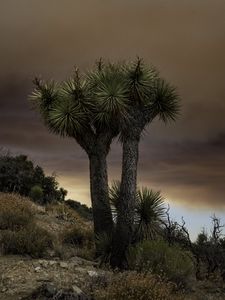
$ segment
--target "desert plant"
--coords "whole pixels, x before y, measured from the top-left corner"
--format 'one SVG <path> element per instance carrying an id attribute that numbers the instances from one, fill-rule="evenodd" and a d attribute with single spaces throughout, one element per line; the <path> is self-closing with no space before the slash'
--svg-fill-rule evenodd
<path id="1" fill-rule="evenodd" d="M 71 227 L 64 230 L 63 234 L 62 232 L 63 242 L 65 243 L 81 247 L 94 245 L 93 244 L 94 240 L 94 232 L 90 229 L 86 228 L 82 228 L 79 226 L 75 225 Z"/>
<path id="2" fill-rule="evenodd" d="M 136 195 L 136 205 L 133 214 L 134 214 L 133 235 L 131 238 L 132 242 L 132 246 L 144 240 L 150 240 L 154 239 L 162 234 L 162 221 L 165 216 L 165 207 L 164 200 L 159 191 L 155 192 L 145 187 L 141 188 L 138 188 Z M 97 237 L 97 241 L 99 249 L 99 253 L 102 263 L 107 263 L 111 258 L 113 247 L 113 235 L 100 235 Z M 114 217 L 114 221 L 117 222 L 117 216 L 118 204 L 120 192 L 120 181 L 114 181 L 110 189 L 110 198 L 112 213 Z"/>
<path id="3" fill-rule="evenodd" d="M 155 192 L 145 187 L 141 189 L 138 189 L 137 194 L 137 201 L 136 210 L 137 218 L 136 222 L 137 224 L 137 228 L 135 231 L 136 239 L 140 241 L 147 239 L 150 240 L 155 239 L 157 235 L 161 234 L 162 229 L 160 224 L 165 216 L 165 207 L 164 200 L 162 196 L 159 191 Z"/>
<path id="4" fill-rule="evenodd" d="M 24 227 L 29 225 L 33 222 L 34 218 L 34 211 L 32 207 L 32 202 L 28 200 L 29 199 L 15 194 L 10 194 L 0 193 L 0 230 L 19 230 Z"/>
<path id="5" fill-rule="evenodd" d="M 152 272 L 159 275 L 164 276 L 164 277 L 180 286 L 187 287 L 190 278 L 194 276 L 194 259 L 191 253 L 182 249 L 175 245 L 171 246 L 166 242 L 162 240 L 158 240 L 156 241 L 145 241 L 139 245 L 134 249 L 131 248 L 130 253 L 130 267 L 142 271 Z"/>
<path id="6" fill-rule="evenodd" d="M 100 265 L 107 264 L 109 264 L 112 253 L 113 239 L 113 235 L 109 235 L 109 234 L 104 233 L 99 235 L 96 238 L 96 243 L 98 251 L 97 253 L 96 253 L 100 260 Z"/>
<path id="7" fill-rule="evenodd" d="M 32 187 L 30 191 L 29 195 L 31 199 L 38 203 L 41 203 L 43 199 L 43 190 L 40 186 L 36 185 Z"/>
<path id="8" fill-rule="evenodd" d="M 93 217 L 92 208 L 90 208 L 86 205 L 74 200 L 68 199 L 70 200 L 66 200 L 65 203 L 69 207 L 73 209 L 77 212 L 79 213 L 79 215 L 85 219 L 90 220 L 88 221 L 93 221 Z"/>
<path id="9" fill-rule="evenodd" d="M 46 83 L 38 79 L 34 79 L 35 89 L 31 97 L 40 113 L 43 118 L 44 122 L 50 131 L 61 136 L 67 136 L 74 139 L 84 150 L 88 156 L 90 164 L 90 184 L 95 233 L 107 232 L 111 232 L 113 226 L 111 213 L 108 196 L 108 188 L 107 165 L 106 158 L 110 149 L 110 145 L 114 137 L 118 135 L 118 122 L 111 118 L 115 115 L 121 115 L 121 107 L 125 102 L 125 90 L 121 88 L 122 84 L 121 77 L 121 68 L 114 67 L 110 64 L 103 67 L 101 61 L 97 64 L 97 68 L 87 74 L 81 75 L 79 71 L 76 69 L 72 78 L 60 84 L 55 84 L 54 82 Z M 111 93 L 111 97 L 106 99 L 110 102 L 110 106 L 114 112 L 109 112 L 104 105 L 104 93 L 108 88 Z M 111 122 L 111 126 L 105 126 L 106 119 Z"/>
<path id="10" fill-rule="evenodd" d="M 179 111 L 179 98 L 174 87 L 159 77 L 158 72 L 153 68 L 146 65 L 139 57 L 133 64 L 129 64 L 125 66 L 125 75 L 127 88 L 129 92 L 128 111 L 130 117 L 130 121 L 122 127 L 120 135 L 123 147 L 122 172 L 120 191 L 120 195 L 117 207 L 117 228 L 114 240 L 114 249 L 111 261 L 112 266 L 122 268 L 126 267 L 126 252 L 132 241 L 133 231 L 134 216 L 133 212 L 136 204 L 136 192 L 137 170 L 139 142 L 142 134 L 147 125 L 151 123 L 157 116 L 165 123 L 168 121 L 175 120 Z"/>
<path id="11" fill-rule="evenodd" d="M 51 235 L 45 230 L 35 225 L 31 225 L 19 230 L 19 231 L 4 230 L 0 232 L 0 246 L 4 254 L 15 254 L 30 255 L 33 257 L 41 257 L 46 254 L 47 250 L 52 247 L 52 243 L 53 239 Z"/>
<path id="12" fill-rule="evenodd" d="M 65 193 L 65 189 L 58 189 L 58 183 L 54 175 L 50 176 L 45 176 L 43 169 L 39 166 L 34 166 L 33 162 L 25 155 L 12 156 L 9 153 L 3 154 L 0 153 L 0 192 L 11 193 L 17 193 L 23 196 L 33 196 L 29 193 L 33 193 L 34 197 L 32 199 L 42 200 L 41 204 L 49 203 L 49 202 L 62 200 Z M 34 186 L 39 186 L 44 192 L 38 191 L 36 187 L 33 192 L 32 190 Z"/>
<path id="13" fill-rule="evenodd" d="M 199 264 L 203 266 L 201 271 L 199 267 L 199 272 L 200 278 L 208 278 L 215 275 L 217 272 L 225 282 L 225 240 L 223 232 L 225 225 L 221 223 L 221 220 L 214 215 L 211 217 L 212 221 L 211 234 L 207 234 L 205 230 L 198 234 L 196 242 L 193 245 L 193 252 L 196 257 L 199 261 Z"/>
<path id="14" fill-rule="evenodd" d="M 132 236 L 133 212 L 135 204 L 136 180 L 138 153 L 138 146 L 141 134 L 145 126 L 153 120 L 157 115 L 164 121 L 175 119 L 178 109 L 178 98 L 174 88 L 160 78 L 154 68 L 148 67 L 139 59 L 134 63 L 103 64 L 100 59 L 96 69 L 82 76 L 77 69 L 71 79 L 61 84 L 57 84 L 53 82 L 47 83 L 37 79 L 33 80 L 36 88 L 32 96 L 36 103 L 46 125 L 51 132 L 64 136 L 68 136 L 76 140 L 88 155 L 90 163 L 90 183 L 95 232 L 97 234 L 105 231 L 111 233 L 113 225 L 108 196 L 108 186 L 106 158 L 112 141 L 120 132 L 123 145 L 123 168 L 120 195 L 121 200 L 118 205 L 117 240 L 121 241 L 120 256 L 114 259 L 114 265 L 119 264 L 126 249 L 129 244 L 129 237 Z"/>
<path id="15" fill-rule="evenodd" d="M 179 299 L 174 290 L 175 285 L 171 283 L 165 282 L 158 276 L 150 274 L 146 274 L 133 272 L 125 272 L 121 273 L 118 273 L 114 275 L 109 283 L 106 283 L 106 286 L 97 286 L 94 291 L 94 300 L 122 300 L 126 299 L 135 300 L 139 299 L 140 300 L 166 300 Z"/>

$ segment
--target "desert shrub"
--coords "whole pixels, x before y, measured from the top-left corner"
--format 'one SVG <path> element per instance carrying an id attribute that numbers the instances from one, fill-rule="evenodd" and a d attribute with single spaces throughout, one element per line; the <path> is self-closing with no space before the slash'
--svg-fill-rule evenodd
<path id="1" fill-rule="evenodd" d="M 94 240 L 94 234 L 92 230 L 87 228 L 83 228 L 77 225 L 75 225 L 67 229 L 63 232 L 63 242 L 67 244 L 76 245 L 82 247 L 87 246 L 93 244 Z"/>
<path id="2" fill-rule="evenodd" d="M 0 232 L 0 244 L 3 254 L 20 254 L 22 255 L 27 254 L 33 257 L 41 257 L 44 255 L 48 248 L 52 246 L 52 236 L 45 230 L 35 225 L 31 225 L 33 226 L 28 226 L 18 231 L 4 230 Z"/>
<path id="3" fill-rule="evenodd" d="M 152 300 L 167 300 L 178 299 L 178 297 L 174 292 L 175 287 L 174 284 L 163 281 L 160 276 L 150 274 L 146 274 L 133 272 L 122 272 L 114 275 L 111 280 L 107 285 L 103 287 L 102 285 L 96 287 L 93 293 L 95 300 L 122 300 L 126 299 L 133 300 L 143 300 L 147 299 Z"/>
<path id="4" fill-rule="evenodd" d="M 94 260 L 96 256 L 94 244 L 92 245 L 86 246 L 81 248 L 77 248 L 76 251 L 76 256 L 77 256 L 84 259 L 92 261 Z"/>
<path id="5" fill-rule="evenodd" d="M 40 186 L 36 185 L 32 187 L 30 191 L 30 194 L 29 195 L 34 202 L 38 202 L 40 203 L 42 202 L 43 194 L 43 190 Z"/>
<path id="6" fill-rule="evenodd" d="M 100 265 L 107 264 L 109 265 L 112 252 L 113 244 L 113 235 L 110 235 L 106 233 L 103 233 L 96 236 L 96 241 L 97 255 L 100 259 Z"/>
<path id="7" fill-rule="evenodd" d="M 162 240 L 157 241 L 145 241 L 136 247 L 137 248 L 130 249 L 129 260 L 131 267 L 132 267 L 140 271 L 150 271 L 156 274 L 166 277 L 169 281 L 173 281 L 179 286 L 186 287 L 190 279 L 194 274 L 194 260 L 190 252 L 183 250 L 175 245 L 171 246 L 166 242 Z"/>
<path id="8" fill-rule="evenodd" d="M 34 216 L 34 211 L 32 207 L 32 203 L 28 199 L 15 194 L 8 194 L 0 193 L 0 230 L 19 230 L 24 227 L 33 222 Z"/>
<path id="9" fill-rule="evenodd" d="M 15 192 L 23 196 L 29 196 L 31 190 L 33 186 L 37 185 L 43 189 L 43 196 L 41 199 L 42 204 L 49 203 L 53 201 L 63 201 L 67 192 L 62 188 L 59 189 L 59 185 L 56 179 L 55 175 L 50 176 L 46 176 L 43 170 L 40 166 L 35 166 L 33 162 L 29 160 L 26 155 L 11 156 L 10 154 L 0 154 L 0 192 L 10 193 Z"/>
<path id="10" fill-rule="evenodd" d="M 93 219 L 92 208 L 90 208 L 86 205 L 74 200 L 70 200 L 70 199 L 65 201 L 65 204 L 76 211 L 81 217 L 87 220 L 92 221 Z"/>
<path id="11" fill-rule="evenodd" d="M 74 210 L 63 203 L 62 203 L 52 202 L 54 203 L 47 204 L 45 208 L 47 212 L 51 213 L 52 214 L 57 218 L 62 220 L 69 221 L 73 222 L 80 223 L 83 221 L 79 214 Z"/>

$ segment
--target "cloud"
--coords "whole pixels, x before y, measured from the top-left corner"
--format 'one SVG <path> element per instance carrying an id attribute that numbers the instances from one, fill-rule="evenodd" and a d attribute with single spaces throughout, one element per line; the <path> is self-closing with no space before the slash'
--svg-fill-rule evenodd
<path id="1" fill-rule="evenodd" d="M 88 202 L 89 198 L 88 159 L 82 149 L 72 140 L 62 139 L 47 132 L 36 113 L 31 110 L 27 100 L 32 88 L 32 78 L 40 73 L 45 78 L 53 78 L 60 80 L 67 78 L 76 64 L 83 70 L 91 67 L 96 59 L 101 56 L 117 60 L 134 58 L 137 54 L 144 57 L 146 61 L 158 67 L 162 75 L 177 86 L 182 100 L 182 114 L 176 123 L 165 126 L 156 121 L 150 125 L 140 144 L 139 183 L 160 189 L 167 198 L 189 206 L 214 207 L 224 207 L 224 183 L 225 171 L 224 150 L 225 124 L 224 120 L 225 110 L 225 92 L 224 88 L 225 68 L 225 17 L 225 3 L 218 0 L 180 1 L 142 0 L 137 2 L 133 0 L 113 1 L 88 0 L 84 1 L 61 0 L 20 0 L 20 5 L 15 5 L 14 1 L 9 0 L 1 5 L 0 24 L 1 47 L 0 52 L 1 61 L 0 76 L 0 144 L 10 149 L 15 153 L 26 153 L 49 172 L 57 171 L 60 181 L 70 192 L 70 196 Z M 119 179 L 121 171 L 121 148 L 119 143 L 114 143 L 109 158 L 109 171 L 110 179 Z"/>

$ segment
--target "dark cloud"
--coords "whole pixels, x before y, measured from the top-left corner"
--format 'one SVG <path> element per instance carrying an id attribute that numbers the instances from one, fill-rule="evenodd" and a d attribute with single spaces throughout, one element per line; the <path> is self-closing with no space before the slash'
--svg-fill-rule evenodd
<path id="1" fill-rule="evenodd" d="M 9 0 L 1 4 L 0 23 L 1 46 L 0 51 L 1 62 L 0 75 L 0 144 L 16 153 L 26 153 L 49 172 L 57 171 L 60 182 L 68 188 L 72 196 L 87 202 L 89 197 L 88 162 L 86 155 L 74 141 L 53 136 L 47 132 L 36 113 L 32 111 L 27 100 L 32 88 L 32 77 L 41 74 L 45 78 L 54 78 L 61 80 L 69 76 L 75 63 L 82 69 L 90 68 L 94 61 L 101 56 L 114 59 L 134 58 L 137 54 L 144 57 L 146 61 L 157 66 L 163 75 L 177 86 L 182 99 L 182 114 L 177 122 L 166 127 L 158 122 L 151 124 L 140 145 L 139 182 L 161 190 L 169 199 L 192 206 L 198 205 L 224 208 L 225 146 L 225 91 L 224 87 L 225 69 L 225 3 L 218 0 L 180 1 L 146 0 L 136 1 L 132 0 L 114 1 L 87 0 L 83 1 L 61 0 L 20 0 L 20 5 L 15 5 L 15 1 Z M 119 143 L 114 143 L 109 158 L 110 179 L 119 179 L 121 170 L 121 148 Z"/>

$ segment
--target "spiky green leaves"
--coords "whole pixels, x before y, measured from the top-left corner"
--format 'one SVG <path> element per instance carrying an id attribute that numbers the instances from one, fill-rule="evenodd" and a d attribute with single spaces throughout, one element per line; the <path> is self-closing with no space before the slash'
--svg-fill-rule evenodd
<path id="1" fill-rule="evenodd" d="M 31 97 L 32 101 L 36 103 L 39 110 L 43 118 L 45 123 L 50 131 L 60 135 L 61 136 L 69 136 L 76 137 L 76 135 L 81 134 L 85 129 L 87 125 L 88 120 L 91 116 L 91 112 L 92 104 L 87 95 L 87 91 L 85 83 L 80 78 L 77 71 L 75 75 L 72 79 L 65 82 L 60 85 L 57 85 L 53 82 L 48 83 L 44 83 L 36 78 L 34 82 L 36 88 Z"/>
<path id="2" fill-rule="evenodd" d="M 93 112 L 94 108 L 93 98 L 90 93 L 86 80 L 80 76 L 78 69 L 76 69 L 73 77 L 63 83 L 62 83 L 60 91 L 60 98 L 70 100 L 73 104 L 78 106 L 82 112 L 87 113 L 85 114 L 90 114 Z"/>
<path id="3" fill-rule="evenodd" d="M 90 90 L 96 104 L 96 111 L 94 120 L 98 125 L 103 126 L 112 126 L 113 123 L 121 123 L 126 121 L 128 117 L 128 92 L 127 88 L 125 84 L 125 79 L 123 71 L 120 65 L 108 64 L 103 66 L 99 69 L 94 72 L 89 72 L 88 77 Z"/>
<path id="4" fill-rule="evenodd" d="M 159 191 L 154 191 L 144 187 L 137 190 L 136 197 L 136 207 L 134 212 L 135 216 L 135 240 L 139 241 L 146 239 L 152 239 L 156 237 L 156 235 L 160 233 L 162 222 L 165 217 L 165 212 L 166 212 L 164 199 Z M 109 191 L 110 196 L 110 200 L 112 207 L 112 211 L 115 217 L 119 206 L 119 201 L 122 201 L 120 193 L 120 188 L 121 184 L 120 181 L 115 181 Z"/>
<path id="5" fill-rule="evenodd" d="M 126 84 L 129 91 L 129 96 L 133 103 L 132 104 L 138 103 L 143 105 L 148 103 L 152 94 L 155 81 L 158 77 L 158 74 L 155 68 L 151 67 L 149 67 L 142 61 L 143 60 L 139 58 L 134 62 L 125 66 L 125 70 Z"/>
<path id="6" fill-rule="evenodd" d="M 141 240 L 146 239 L 151 239 L 155 237 L 157 233 L 159 233 L 161 222 L 165 215 L 165 209 L 164 200 L 159 191 L 155 192 L 146 188 L 143 188 L 137 192 L 137 205 L 136 210 L 138 218 L 137 238 Z"/>
<path id="7" fill-rule="evenodd" d="M 110 186 L 109 194 L 110 202 L 113 207 L 117 208 L 119 203 L 120 195 L 120 188 L 121 184 L 120 181 L 114 181 L 111 187 Z"/>
<path id="8" fill-rule="evenodd" d="M 87 117 L 85 113 L 81 110 L 79 105 L 73 103 L 71 99 L 65 99 L 64 101 L 60 101 L 56 102 L 49 112 L 48 122 L 48 126 L 50 130 L 51 131 L 62 136 L 67 136 L 76 137 L 76 135 L 80 133 L 84 130 L 86 123 Z"/>
<path id="9" fill-rule="evenodd" d="M 33 92 L 30 97 L 30 101 L 31 100 L 33 105 L 39 110 L 44 119 L 48 118 L 48 113 L 52 106 L 57 102 L 59 97 L 58 86 L 54 81 L 47 82 L 43 82 L 43 81 L 37 78 L 35 78 L 33 82 L 35 86 L 35 88 Z"/>
<path id="10" fill-rule="evenodd" d="M 168 121 L 175 121 L 179 113 L 180 109 L 180 99 L 176 91 L 175 87 L 174 87 L 162 79 L 158 79 L 157 81 L 156 79 L 155 85 L 153 90 L 154 92 L 152 98 L 148 106 L 151 114 L 154 115 L 158 115 L 161 120 L 166 123 Z"/>
<path id="11" fill-rule="evenodd" d="M 175 120 L 179 111 L 179 97 L 177 96 L 175 88 L 159 78 L 157 71 L 152 67 L 147 66 L 141 59 L 137 59 L 134 63 L 120 63 L 116 64 L 99 62 L 97 68 L 81 76 L 77 69 L 76 69 L 72 78 L 60 84 L 52 82 L 46 83 L 37 79 L 34 80 L 35 88 L 31 98 L 36 105 L 49 129 L 53 132 L 62 135 L 75 136 L 88 128 L 92 131 L 97 134 L 103 130 L 117 133 L 121 132 L 121 136 L 126 137 L 129 132 L 131 127 L 136 128 L 139 126 L 142 129 L 158 115 L 165 123 L 169 120 Z"/>

